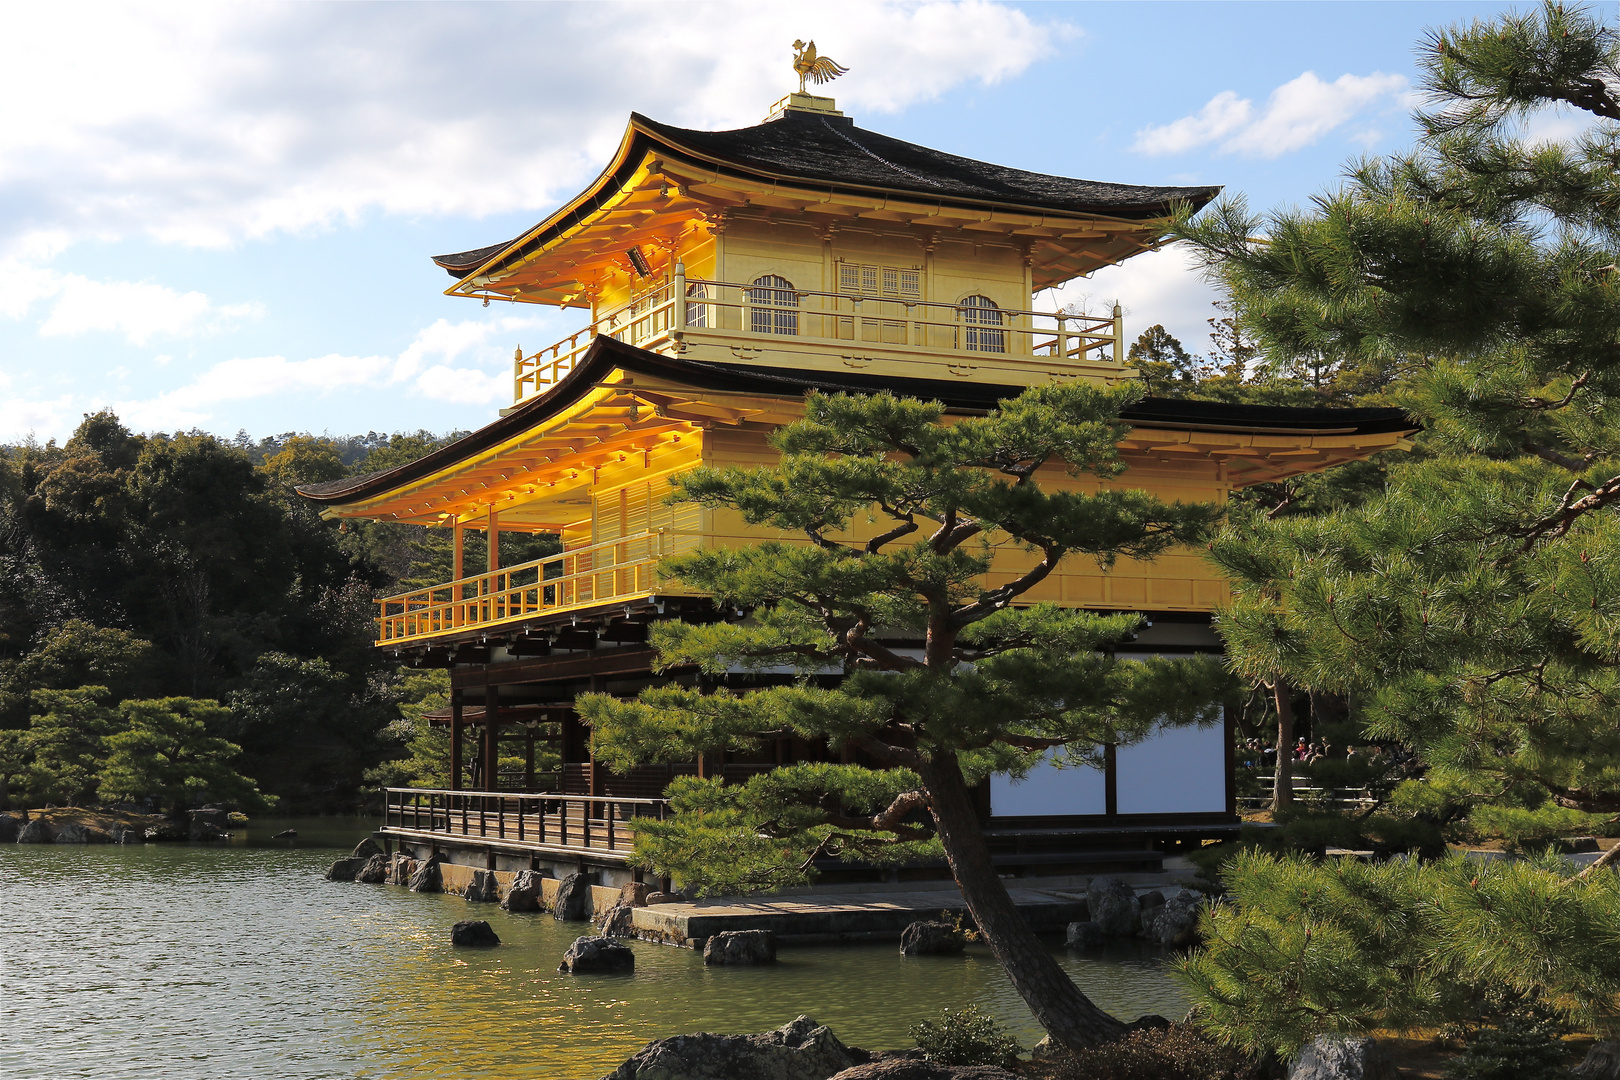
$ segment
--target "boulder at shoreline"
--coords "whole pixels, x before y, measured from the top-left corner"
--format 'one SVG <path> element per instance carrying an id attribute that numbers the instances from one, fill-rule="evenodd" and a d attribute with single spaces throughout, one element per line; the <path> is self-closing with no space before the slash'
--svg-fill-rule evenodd
<path id="1" fill-rule="evenodd" d="M 803 1014 L 776 1030 L 752 1035 L 687 1034 L 652 1042 L 601 1080 L 680 1080 L 686 1078 L 797 1080 L 823 1080 L 869 1061 L 871 1056 L 845 1047 L 829 1029 Z"/>
<path id="2" fill-rule="evenodd" d="M 776 942 L 773 934 L 767 930 L 746 930 L 716 933 L 707 939 L 703 952 L 704 964 L 710 966 L 743 966 L 767 964 L 776 962 Z"/>

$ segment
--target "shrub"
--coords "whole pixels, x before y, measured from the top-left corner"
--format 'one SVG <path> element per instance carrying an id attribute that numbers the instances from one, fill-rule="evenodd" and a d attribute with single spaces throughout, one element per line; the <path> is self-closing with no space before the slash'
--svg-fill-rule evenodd
<path id="1" fill-rule="evenodd" d="M 912 1036 L 927 1061 L 945 1065 L 991 1065 L 1012 1068 L 1020 1049 L 1018 1042 L 997 1023 L 974 1004 L 958 1011 L 944 1010 L 937 1021 L 922 1020 L 911 1029 Z"/>
<path id="2" fill-rule="evenodd" d="M 1568 1029 L 1545 1009 L 1520 1005 L 1496 1016 L 1492 1025 L 1476 1028 L 1467 1039 L 1464 1052 L 1451 1062 L 1446 1071 L 1447 1080 L 1565 1080 L 1572 1075 L 1565 1064 L 1568 1054 L 1559 1037 Z"/>
<path id="3" fill-rule="evenodd" d="M 1252 1063 L 1236 1050 L 1220 1047 L 1186 1025 L 1174 1025 L 1167 1029 L 1133 1031 L 1123 1038 L 1059 1059 L 1050 1075 L 1053 1080 L 1240 1080 L 1253 1074 Z"/>

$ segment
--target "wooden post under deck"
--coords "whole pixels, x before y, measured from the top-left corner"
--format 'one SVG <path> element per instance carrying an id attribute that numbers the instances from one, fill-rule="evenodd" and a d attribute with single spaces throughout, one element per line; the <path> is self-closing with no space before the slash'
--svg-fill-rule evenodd
<path id="1" fill-rule="evenodd" d="M 535 733 L 533 728 L 526 728 L 525 767 L 525 775 L 524 790 L 531 793 L 535 787 Z"/>
<path id="2" fill-rule="evenodd" d="M 485 696 L 483 758 L 484 790 L 495 791 L 499 789 L 498 776 L 499 690 L 498 684 L 486 684 Z"/>
<path id="3" fill-rule="evenodd" d="M 450 779 L 449 786 L 451 790 L 462 790 L 463 693 L 460 689 L 451 690 L 450 755 Z"/>

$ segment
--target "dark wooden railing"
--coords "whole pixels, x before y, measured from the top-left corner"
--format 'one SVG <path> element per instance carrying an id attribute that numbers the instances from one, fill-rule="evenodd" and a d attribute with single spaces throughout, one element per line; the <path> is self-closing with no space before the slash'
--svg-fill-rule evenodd
<path id="1" fill-rule="evenodd" d="M 633 845 L 635 819 L 664 820 L 669 806 L 665 799 L 531 793 L 508 793 L 389 787 L 386 792 L 384 827 L 437 835 L 507 841 L 544 847 L 628 852 Z"/>

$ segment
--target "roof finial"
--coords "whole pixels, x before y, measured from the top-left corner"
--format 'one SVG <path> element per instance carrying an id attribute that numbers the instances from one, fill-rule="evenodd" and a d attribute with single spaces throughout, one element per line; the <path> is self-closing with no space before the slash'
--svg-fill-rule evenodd
<path id="1" fill-rule="evenodd" d="M 793 66 L 800 77 L 799 94 L 806 94 L 806 78 L 819 86 L 836 78 L 850 70 L 827 57 L 818 57 L 816 46 L 813 40 L 808 43 L 797 39 L 792 46 L 795 51 Z"/>

